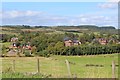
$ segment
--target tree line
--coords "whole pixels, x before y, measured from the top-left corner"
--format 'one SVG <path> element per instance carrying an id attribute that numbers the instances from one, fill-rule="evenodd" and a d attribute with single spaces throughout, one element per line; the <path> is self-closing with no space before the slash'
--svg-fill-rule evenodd
<path id="1" fill-rule="evenodd" d="M 21 33 L 18 37 L 18 38 L 20 42 L 20 43 L 24 44 L 28 42 L 30 42 L 31 47 L 32 46 L 35 46 L 36 48 L 36 49 L 32 54 L 40 56 L 50 56 L 51 54 L 54 55 L 91 55 L 104 54 L 119 53 L 120 51 L 120 45 L 118 44 L 112 43 L 114 42 L 109 42 L 109 44 L 105 45 L 101 45 L 99 42 L 93 41 L 95 38 L 100 38 L 105 37 L 109 39 L 109 38 L 113 38 L 117 39 L 119 38 L 115 35 L 101 35 L 103 34 L 96 35 L 93 33 L 82 33 L 84 34 L 80 36 L 77 34 L 70 33 L 58 34 L 49 34 L 36 32 L 36 33 L 27 32 L 25 33 Z M 71 39 L 78 39 L 83 44 L 75 46 L 67 47 L 64 46 L 64 40 L 62 40 L 66 37 L 69 37 Z"/>

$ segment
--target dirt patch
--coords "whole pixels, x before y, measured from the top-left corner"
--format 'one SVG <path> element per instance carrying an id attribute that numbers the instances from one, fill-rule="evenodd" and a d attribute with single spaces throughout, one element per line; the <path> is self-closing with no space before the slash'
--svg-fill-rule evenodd
<path id="1" fill-rule="evenodd" d="M 89 67 L 104 67 L 104 65 L 92 64 L 87 64 L 84 66 Z"/>

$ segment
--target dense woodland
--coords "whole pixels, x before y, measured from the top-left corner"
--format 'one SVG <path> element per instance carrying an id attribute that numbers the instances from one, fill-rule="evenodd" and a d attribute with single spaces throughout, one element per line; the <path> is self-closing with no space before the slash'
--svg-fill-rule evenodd
<path id="1" fill-rule="evenodd" d="M 17 50 L 22 50 L 23 55 L 24 53 L 25 55 L 26 56 L 41 56 L 48 57 L 51 55 L 68 55 L 66 56 L 73 55 L 89 55 L 106 54 L 118 53 L 120 52 L 120 48 L 119 39 L 118 29 L 112 26 L 106 26 L 100 27 L 92 25 L 73 26 L 58 26 L 54 27 L 42 26 L 32 26 L 24 25 L 10 26 L 6 25 L 8 26 L 0 26 L 2 27 L 1 31 L 2 29 L 4 36 L 0 39 L 1 43 L 11 42 L 10 41 L 10 39 L 13 37 L 17 37 L 18 39 L 17 43 L 16 41 L 16 46 L 20 48 L 17 48 Z M 81 43 L 81 45 L 79 45 L 68 47 L 64 46 L 64 38 L 65 38 L 68 37 L 71 39 L 76 39 L 80 41 Z M 97 38 L 104 38 L 108 40 L 109 40 L 109 41 L 107 45 L 102 45 L 97 41 L 94 40 Z M 28 50 L 24 50 L 23 51 L 21 47 L 18 46 L 22 46 L 28 44 L 28 43 L 30 44 L 32 48 L 31 53 L 30 55 Z M 3 45 L 2 49 L 3 53 L 4 54 L 8 52 L 9 50 L 9 46 Z M 4 33 L 6 32 L 12 33 L 10 34 Z M 112 39 L 111 42 L 110 39 L 111 39 Z M 113 39 L 115 41 L 112 41 Z"/>

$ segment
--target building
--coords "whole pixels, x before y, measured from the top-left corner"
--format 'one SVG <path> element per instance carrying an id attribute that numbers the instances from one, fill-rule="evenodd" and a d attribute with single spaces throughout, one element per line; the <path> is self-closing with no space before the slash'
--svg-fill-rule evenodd
<path id="1" fill-rule="evenodd" d="M 73 44 L 72 40 L 68 40 L 64 41 L 64 43 L 66 47 L 68 46 L 72 46 Z"/>
<path id="2" fill-rule="evenodd" d="M 64 44 L 67 48 L 69 46 L 80 45 L 82 43 L 80 41 L 75 39 L 74 40 L 68 39 L 70 38 L 65 38 L 64 40 Z"/>
<path id="3" fill-rule="evenodd" d="M 19 40 L 18 39 L 17 37 L 13 37 L 12 39 L 11 37 L 11 42 L 15 42 Z"/>
<path id="4" fill-rule="evenodd" d="M 106 45 L 108 42 L 109 41 L 103 38 L 100 38 L 99 41 L 101 45 Z"/>
<path id="5" fill-rule="evenodd" d="M 82 43 L 78 40 L 73 40 L 73 45 L 80 45 Z"/>

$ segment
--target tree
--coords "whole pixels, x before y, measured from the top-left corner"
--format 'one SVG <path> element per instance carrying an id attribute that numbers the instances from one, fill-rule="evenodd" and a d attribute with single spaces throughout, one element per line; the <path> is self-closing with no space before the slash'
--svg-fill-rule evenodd
<path id="1" fill-rule="evenodd" d="M 19 47 L 21 44 L 18 40 L 16 43 L 16 47 Z"/>
<path id="2" fill-rule="evenodd" d="M 36 53 L 37 49 L 34 45 L 31 50 L 31 53 L 34 54 Z"/>
<path id="3" fill-rule="evenodd" d="M 7 42 L 9 39 L 8 35 L 4 34 L 2 34 L 2 40 L 3 42 Z"/>
<path id="4" fill-rule="evenodd" d="M 2 47 L 2 55 L 5 56 L 7 52 L 7 48 L 4 44 Z"/>
<path id="5" fill-rule="evenodd" d="M 51 54 L 54 54 L 55 52 L 55 48 L 54 47 L 55 45 L 51 43 L 47 48 L 46 50 Z"/>
<path id="6" fill-rule="evenodd" d="M 91 45 L 100 45 L 100 42 L 98 40 L 94 39 L 91 43 Z"/>
<path id="7" fill-rule="evenodd" d="M 64 47 L 64 43 L 59 41 L 55 44 L 55 46 L 54 47 L 56 51 L 56 52 L 58 55 L 61 54 L 59 55 L 63 54 Z"/>
<path id="8" fill-rule="evenodd" d="M 89 42 L 91 42 L 94 38 L 95 40 L 95 34 L 93 33 L 92 32 L 89 36 Z"/>

